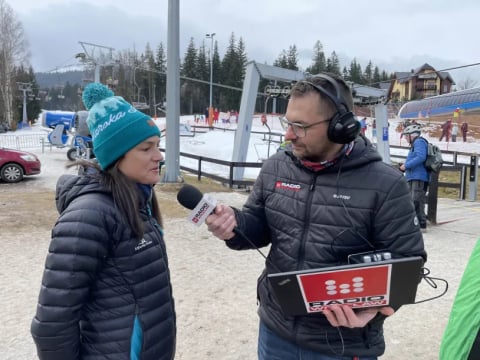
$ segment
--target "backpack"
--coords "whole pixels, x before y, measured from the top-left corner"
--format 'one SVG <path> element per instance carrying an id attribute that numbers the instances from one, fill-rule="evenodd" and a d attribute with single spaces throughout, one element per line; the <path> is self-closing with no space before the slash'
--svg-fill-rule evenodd
<path id="1" fill-rule="evenodd" d="M 443 160 L 442 153 L 439 147 L 427 141 L 428 145 L 427 157 L 424 164 L 427 170 L 427 171 L 436 173 L 439 172 L 443 164 Z"/>
<path id="2" fill-rule="evenodd" d="M 426 139 L 422 137 L 418 137 L 420 138 L 427 142 L 427 156 L 425 161 L 424 164 L 425 167 L 428 172 L 433 172 L 438 173 L 440 170 L 443 164 L 443 160 L 442 153 L 439 147 L 438 146 L 431 143 Z"/>

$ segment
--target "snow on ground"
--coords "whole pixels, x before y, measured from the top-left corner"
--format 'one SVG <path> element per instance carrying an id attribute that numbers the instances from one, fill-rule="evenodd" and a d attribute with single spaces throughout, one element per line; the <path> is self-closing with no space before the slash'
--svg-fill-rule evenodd
<path id="1" fill-rule="evenodd" d="M 203 359 L 246 360 L 255 358 L 258 328 L 257 305 L 255 300 L 256 280 L 264 265 L 264 258 L 253 252 L 243 251 L 239 252 L 231 251 L 208 233 L 207 227 L 189 228 L 184 218 L 170 218 L 166 223 L 167 242 L 177 313 L 178 334 L 176 360 Z M 446 278 L 449 283 L 449 290 L 446 295 L 434 301 L 402 307 L 385 325 L 386 352 L 382 359 L 395 360 L 414 359 L 433 360 L 438 359 L 438 348 L 464 267 L 479 234 L 477 215 L 479 210 L 478 203 L 444 199 L 440 199 L 439 207 L 440 225 L 431 227 L 424 236 L 425 243 L 429 256 L 428 267 L 436 277 Z M 0 339 L 0 352 L 3 359 L 36 360 L 35 349 L 29 331 L 30 323 L 36 304 L 44 260 L 50 239 L 50 231 L 43 228 L 32 232 L 3 231 L 3 260 L 0 266 L 0 287 L 4 290 L 0 304 L 4 312 L 4 335 Z M 37 147 L 27 150 L 38 154 L 43 164 L 43 172 L 20 184 L 4 188 L 21 191 L 34 186 L 46 187 L 53 190 L 58 176 L 67 172 L 77 173 L 74 168 L 65 169 L 67 148 L 46 148 Z M 230 160 L 233 147 L 234 132 L 216 130 L 193 137 L 181 137 L 180 147 L 183 151 Z M 230 205 L 241 207 L 247 195 L 236 193 L 224 193 L 224 197 L 214 194 L 217 199 Z M 423 300 L 440 294 L 443 286 L 440 282 L 438 290 L 431 289 L 422 281 L 416 300 Z M 248 156 L 248 161 L 258 161 L 267 153 L 256 150 L 254 144 L 263 143 L 263 139 L 252 136 Z M 448 144 L 467 152 L 478 152 L 478 142 Z M 0 136 L 46 133 L 40 127 L 36 126 Z M 391 144 L 400 145 L 399 134 L 395 132 L 396 122 L 391 120 L 390 127 Z M 256 118 L 253 125 L 253 131 L 265 129 Z M 274 119 L 270 119 L 272 130 L 279 131 Z M 191 119 L 181 118 L 187 124 Z M 236 283 L 232 288 L 232 278 Z"/>
<path id="2" fill-rule="evenodd" d="M 225 124 L 219 123 L 214 126 L 220 128 L 209 132 L 206 128 L 204 133 L 196 133 L 194 137 L 190 136 L 180 136 L 180 151 L 231 162 L 235 138 L 235 131 L 237 124 Z M 75 168 L 66 169 L 65 166 L 68 162 L 66 155 L 68 148 L 46 147 L 42 148 L 39 143 L 38 147 L 21 149 L 38 155 L 42 163 L 42 173 L 35 177 L 37 181 L 31 183 L 39 186 L 53 188 L 59 175 L 66 173 L 77 173 Z M 269 142 L 268 128 L 261 123 L 260 116 L 254 116 L 252 124 L 252 130 L 246 162 L 260 162 L 277 151 L 278 143 Z M 480 142 L 471 137 L 465 144 L 461 141 L 453 143 L 439 142 L 437 138 L 429 137 L 429 132 L 440 126 L 440 122 L 423 126 L 425 131 L 422 135 L 444 150 L 472 153 L 480 153 Z M 46 135 L 50 130 L 40 126 L 39 121 L 31 127 L 1 134 L 0 136 Z M 400 134 L 397 130 L 400 119 L 389 119 L 389 141 L 390 145 L 408 146 L 406 140 L 401 138 Z M 206 162 L 202 162 L 202 171 L 224 176 L 228 176 L 229 167 Z M 267 115 L 267 123 L 272 133 L 284 133 L 278 120 L 278 116 Z M 191 130 L 193 125 L 205 126 L 204 122 L 195 123 L 194 116 L 181 116 L 181 125 L 189 126 Z M 198 168 L 198 160 L 180 157 L 180 164 L 192 168 Z M 255 178 L 260 169 L 245 168 L 244 178 Z M 157 118 L 156 122 L 160 129 L 165 129 L 166 123 L 166 118 Z M 368 126 L 366 135 L 374 142 L 371 126 Z M 272 140 L 279 141 L 280 136 L 272 136 Z M 165 138 L 162 138 L 161 146 L 165 148 Z M 371 123 L 372 118 L 367 118 L 367 122 Z M 264 134 L 254 134 L 259 131 Z M 390 153 L 396 153 L 393 148 Z M 465 158 L 461 162 L 469 160 Z"/>

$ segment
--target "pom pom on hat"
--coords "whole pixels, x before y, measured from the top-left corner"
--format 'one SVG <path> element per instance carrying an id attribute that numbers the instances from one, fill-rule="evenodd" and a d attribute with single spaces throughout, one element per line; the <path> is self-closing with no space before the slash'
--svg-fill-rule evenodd
<path id="1" fill-rule="evenodd" d="M 84 90 L 82 97 L 85 106 L 89 112 L 87 123 L 93 142 L 93 150 L 98 162 L 102 169 L 106 169 L 115 162 L 127 152 L 140 143 L 152 136 L 160 136 L 160 130 L 153 120 L 147 115 L 139 111 L 121 97 L 115 95 L 109 88 L 102 84 L 98 83 L 91 83 Z"/>
<path id="2" fill-rule="evenodd" d="M 85 88 L 82 95 L 82 99 L 85 106 L 87 110 L 90 110 L 93 105 L 98 102 L 109 97 L 114 96 L 114 93 L 108 88 L 102 84 L 98 83 L 91 83 Z"/>

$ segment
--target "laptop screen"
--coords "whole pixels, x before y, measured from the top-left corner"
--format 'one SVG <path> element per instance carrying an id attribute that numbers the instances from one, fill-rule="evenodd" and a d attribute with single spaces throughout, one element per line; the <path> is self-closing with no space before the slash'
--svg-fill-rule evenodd
<path id="1" fill-rule="evenodd" d="M 420 280 L 423 261 L 422 257 L 410 257 L 369 263 L 352 264 L 348 265 L 282 273 L 269 274 L 268 277 L 277 298 L 283 310 L 286 315 L 302 315 L 319 313 L 327 306 L 335 304 L 346 304 L 356 308 L 362 308 L 378 306 L 398 306 L 414 302 L 418 284 Z"/>

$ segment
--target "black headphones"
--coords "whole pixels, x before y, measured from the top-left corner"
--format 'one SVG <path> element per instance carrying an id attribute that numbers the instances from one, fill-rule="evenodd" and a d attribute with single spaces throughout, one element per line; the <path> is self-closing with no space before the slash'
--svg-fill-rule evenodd
<path id="1" fill-rule="evenodd" d="M 360 132 L 361 127 L 360 123 L 342 98 L 340 87 L 336 80 L 325 74 L 319 74 L 313 76 L 322 78 L 328 81 L 335 89 L 336 94 L 334 95 L 329 91 L 322 87 L 307 80 L 303 81 L 310 85 L 333 102 L 337 111 L 330 121 L 327 132 L 328 139 L 334 143 L 345 144 L 349 143 L 355 139 Z"/>

